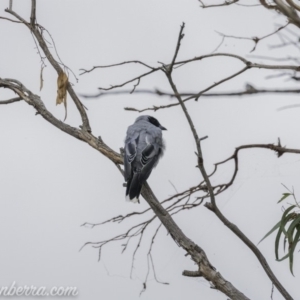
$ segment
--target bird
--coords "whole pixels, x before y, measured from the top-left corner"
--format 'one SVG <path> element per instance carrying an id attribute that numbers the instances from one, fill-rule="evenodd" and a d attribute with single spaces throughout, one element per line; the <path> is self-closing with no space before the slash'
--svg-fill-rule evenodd
<path id="1" fill-rule="evenodd" d="M 127 183 L 126 190 L 126 200 L 132 201 L 134 203 L 139 203 L 139 198 L 143 184 L 148 178 L 152 172 L 153 168 L 157 166 L 159 160 L 163 155 L 165 148 L 164 142 L 162 136 L 162 130 L 168 130 L 162 126 L 156 118 L 148 115 L 141 115 L 135 121 L 135 123 L 128 127 L 125 140 L 124 159 L 124 176 Z"/>

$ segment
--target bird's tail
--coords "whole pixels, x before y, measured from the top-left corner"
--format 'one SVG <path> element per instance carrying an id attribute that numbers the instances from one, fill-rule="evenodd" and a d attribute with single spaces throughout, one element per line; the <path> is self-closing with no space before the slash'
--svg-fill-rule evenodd
<path id="1" fill-rule="evenodd" d="M 133 173 L 133 177 L 132 178 L 128 180 L 127 184 L 126 193 L 126 199 L 133 202 L 134 203 L 139 203 L 139 197 L 141 192 L 142 184 L 140 181 L 140 174 L 138 173 Z"/>

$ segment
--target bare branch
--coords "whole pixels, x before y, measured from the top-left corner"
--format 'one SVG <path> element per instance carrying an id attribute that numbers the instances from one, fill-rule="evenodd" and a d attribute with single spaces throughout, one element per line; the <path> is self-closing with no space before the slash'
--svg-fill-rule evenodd
<path id="1" fill-rule="evenodd" d="M 87 222 L 81 225 L 81 226 L 86 227 L 90 227 L 92 228 L 96 226 L 102 225 L 107 223 L 111 223 L 115 222 L 120 223 L 126 219 L 133 216 L 137 215 L 141 215 L 151 210 L 150 208 L 147 209 L 141 212 L 133 212 L 126 215 L 125 216 L 121 215 L 117 216 L 107 220 L 100 223 L 91 223 Z"/>
<path id="2" fill-rule="evenodd" d="M 4 104 L 8 104 L 21 101 L 22 100 L 24 100 L 20 97 L 15 97 L 17 98 L 14 98 L 7 100 L 0 101 L 0 105 Z"/>
<path id="3" fill-rule="evenodd" d="M 214 269 L 208 260 L 203 250 L 197 245 L 185 236 L 181 230 L 173 220 L 169 214 L 165 211 L 152 192 L 150 188 L 146 182 L 142 189 L 142 195 L 146 200 L 154 211 L 155 213 L 170 233 L 175 242 L 186 251 L 197 264 L 205 279 L 211 281 L 215 285 L 217 289 L 233 299 L 249 299 L 236 289 L 230 282 L 225 280 L 221 275 L 221 274 Z"/>
<path id="4" fill-rule="evenodd" d="M 50 45 L 52 44 L 55 51 L 56 55 L 59 60 L 59 62 L 58 63 L 71 72 L 74 77 L 76 81 L 77 82 L 78 82 L 78 78 L 77 77 L 73 71 L 73 70 L 68 67 L 68 66 L 63 63 L 61 58 L 60 57 L 58 52 L 57 49 L 55 42 L 50 32 L 45 28 L 40 25 L 39 26 L 39 27 L 41 31 L 41 35 L 43 36 L 44 40 L 46 40 L 43 34 L 44 30 L 47 33 L 51 40 L 51 43 L 47 41 Z"/>
<path id="5" fill-rule="evenodd" d="M 203 93 L 200 97 L 213 97 L 244 96 L 256 94 L 277 94 L 275 93 L 282 94 L 296 94 L 300 93 L 300 89 L 263 89 L 254 87 L 251 84 L 252 89 L 248 88 L 244 89 L 246 90 L 228 92 L 210 93 Z M 135 90 L 134 94 L 147 94 L 155 96 L 163 96 L 172 98 L 176 97 L 174 93 L 165 92 L 157 89 L 156 90 L 144 89 L 138 89 L 140 90 Z M 132 90 L 118 90 L 120 91 L 100 92 L 94 95 L 81 95 L 81 97 L 86 98 L 98 98 L 106 96 L 130 94 Z M 179 93 L 181 97 L 185 97 L 196 96 L 198 93 L 188 92 Z M 146 110 L 153 110 L 155 111 L 161 108 L 165 108 L 162 106 L 156 107 L 155 105 L 153 108 L 145 109 Z M 125 108 L 125 110 L 132 110 L 142 112 L 133 108 Z M 288 73 L 279 75 L 281 76 L 286 75 L 291 75 Z M 180 105 L 177 103 L 171 106 Z"/>
<path id="6" fill-rule="evenodd" d="M 281 90 L 273 89 L 257 89 L 252 86 L 248 84 L 245 91 L 235 92 L 208 93 L 200 94 L 200 96 L 203 97 L 217 97 L 240 96 L 244 96 L 258 94 L 296 94 L 300 93 L 300 89 L 285 89 Z M 174 107 L 180 105 L 177 103 L 171 103 L 173 104 L 159 106 L 155 106 L 139 110 L 139 109 L 128 107 L 123 108 L 129 111 L 135 111 L 140 113 L 146 111 L 152 111 L 156 112 L 157 110 L 167 108 Z M 175 94 L 163 92 L 156 90 L 157 91 L 145 90 L 139 90 L 135 93 L 144 93 L 161 96 L 175 97 Z M 187 93 L 182 93 L 178 95 L 182 96 L 180 97 L 186 96 L 190 96 L 182 101 L 185 102 L 190 100 L 196 98 L 199 94 Z M 115 94 L 126 94 L 128 91 L 120 91 Z M 103 96 L 106 94 L 102 94 L 99 96 Z"/>
<path id="7" fill-rule="evenodd" d="M 300 62 L 300 58 L 296 57 L 289 56 L 285 57 L 274 57 L 258 55 L 252 55 L 249 57 L 260 59 L 262 59 L 274 61 L 294 61 L 299 64 Z"/>
<path id="8" fill-rule="evenodd" d="M 236 3 L 237 6 L 248 7 L 254 7 L 261 6 L 261 4 L 249 4 L 251 5 L 244 4 Z"/>
<path id="9" fill-rule="evenodd" d="M 68 125 L 62 122 L 53 116 L 46 108 L 39 96 L 34 94 L 18 81 L 13 79 L 4 79 L 0 78 L 0 87 L 7 88 L 11 90 L 17 94 L 21 98 L 26 101 L 29 105 L 33 106 L 37 113 L 43 117 L 47 121 L 56 127 L 74 137 L 80 140 L 85 142 L 100 152 L 116 164 L 123 164 L 123 159 L 120 154 L 117 153 L 107 146 L 103 141 L 98 139 L 90 133 L 83 129 L 79 129 Z"/>
<path id="10" fill-rule="evenodd" d="M 35 25 L 36 19 L 36 0 L 32 0 L 31 13 L 30 19 L 31 23 L 30 21 L 32 27 L 36 26 Z"/>
<path id="11" fill-rule="evenodd" d="M 140 237 L 133 253 L 132 260 L 131 270 L 130 274 L 130 278 L 132 278 L 132 272 L 133 272 L 135 256 L 139 248 L 140 247 L 144 232 L 147 227 L 156 217 L 155 215 L 153 218 L 148 221 L 147 222 L 143 227 L 140 233 Z M 126 249 L 128 244 L 126 244 L 123 251 Z"/>
<path id="12" fill-rule="evenodd" d="M 281 32 L 282 33 L 278 33 L 278 35 L 280 38 L 282 42 L 283 43 L 272 45 L 269 46 L 270 49 L 282 48 L 288 46 L 293 46 L 299 50 L 300 50 L 300 47 L 298 43 L 298 38 L 295 40 L 293 40 L 289 37 Z"/>
<path id="13" fill-rule="evenodd" d="M 196 142 L 198 152 L 200 152 L 201 151 L 199 139 L 197 132 L 193 123 L 181 98 L 178 93 L 177 89 L 172 79 L 172 69 L 168 69 L 165 73 L 177 99 L 180 104 L 185 115 L 187 119 Z M 179 48 L 182 37 L 182 35 L 180 34 L 177 42 L 176 49 Z M 230 296 L 226 290 L 226 292 L 219 286 L 216 288 L 222 291 L 228 296 Z M 247 297 L 239 292 L 240 294 L 239 298 L 243 299 L 247 299 Z M 199 269 L 202 274 L 202 272 L 201 265 L 199 265 Z M 181 28 L 181 32 L 184 28 L 184 22 Z M 201 153 L 197 154 L 200 155 L 200 154 Z"/>
<path id="14" fill-rule="evenodd" d="M 210 5 L 206 5 L 202 2 L 204 1 L 199 0 L 200 4 L 201 2 L 201 7 L 204 8 L 219 7 L 224 6 L 228 6 L 232 4 L 236 3 L 240 0 L 234 0 L 228 1 L 230 0 L 223 2 L 225 3 Z"/>
<path id="15" fill-rule="evenodd" d="M 123 83 L 118 85 L 114 85 L 108 88 L 103 88 L 99 87 L 98 89 L 100 90 L 104 90 L 106 91 L 121 87 L 122 87 L 128 84 L 129 83 L 130 83 L 137 80 L 139 82 L 141 79 L 142 78 L 151 74 L 161 69 L 159 68 L 155 68 L 157 69 L 154 69 L 141 75 L 134 78 Z"/>
<path id="16" fill-rule="evenodd" d="M 179 34 L 178 41 L 175 51 L 171 64 L 167 67 L 167 71 L 168 73 L 172 73 L 173 67 L 177 57 L 179 50 L 180 46 L 180 42 L 183 38 L 184 36 L 183 32 L 182 34 L 185 24 L 184 22 L 181 26 Z"/>
<path id="17" fill-rule="evenodd" d="M 295 104 L 291 105 L 283 106 L 277 109 L 277 111 L 280 111 L 288 109 L 296 108 L 300 107 L 300 104 Z"/>
<path id="18" fill-rule="evenodd" d="M 209 177 L 206 172 L 204 165 L 204 163 L 200 141 L 197 131 L 194 124 L 180 95 L 173 81 L 171 72 L 165 72 L 171 87 L 181 107 L 188 122 L 194 138 L 197 150 L 197 156 L 198 166 L 201 173 L 206 183 L 207 188 L 210 196 L 211 203 L 206 203 L 210 208 L 223 223 L 227 227 L 241 239 L 253 252 L 256 256 L 260 262 L 265 271 L 280 293 L 287 299 L 293 300 L 292 298 L 284 288 L 273 273 L 268 264 L 266 260 L 262 254 L 258 249 L 244 234 L 236 225 L 232 223 L 223 215 L 219 209 L 216 204 L 214 192 L 212 185 L 211 185 Z M 180 44 L 180 39 L 179 37 L 177 45 Z M 201 269 L 198 270 L 202 273 Z"/>
<path id="19" fill-rule="evenodd" d="M 137 81 L 137 82 L 134 86 L 130 93 L 131 95 L 134 91 L 135 92 L 136 87 L 138 86 L 140 82 L 140 77 Z"/>
<path id="20" fill-rule="evenodd" d="M 40 31 L 40 27 L 36 26 L 32 26 L 31 24 L 27 22 L 15 12 L 11 10 L 7 9 L 4 10 L 14 16 L 28 27 L 28 28 L 33 34 L 37 40 L 45 55 L 50 63 L 57 72 L 58 76 L 63 71 L 59 64 L 54 58 L 51 53 Z M 83 129 L 90 133 L 91 129 L 87 115 L 84 107 L 74 91 L 70 83 L 68 81 L 67 90 L 74 102 L 81 116 L 81 117 L 83 124 Z"/>
<path id="21" fill-rule="evenodd" d="M 247 66 L 245 67 L 239 71 L 217 82 L 204 89 L 194 96 L 191 96 L 185 99 L 184 98 L 184 102 L 189 101 L 187 100 L 195 99 L 197 101 L 201 95 L 202 95 L 206 92 L 221 84 L 234 78 L 248 70 L 250 68 Z"/>
<path id="22" fill-rule="evenodd" d="M 120 66 L 126 64 L 140 64 L 152 70 L 156 68 L 154 68 L 148 65 L 143 62 L 136 60 L 132 60 L 134 61 L 127 61 L 120 63 L 108 65 L 100 66 L 95 66 L 88 70 L 84 69 L 79 69 L 84 72 L 80 73 L 80 75 L 83 75 L 87 73 L 91 72 L 96 69 L 99 68 L 107 68 L 111 67 Z"/>
<path id="23" fill-rule="evenodd" d="M 286 1 L 290 6 L 299 11 L 300 11 L 300 5 L 296 3 L 292 0 L 286 0 Z"/>
<path id="24" fill-rule="evenodd" d="M 239 75 L 249 69 L 254 68 L 264 69 L 279 70 L 287 70 L 300 71 L 300 67 L 293 65 L 274 65 L 260 64 L 251 62 L 240 56 L 234 54 L 224 53 L 212 53 L 210 54 L 201 56 L 190 59 L 177 62 L 173 62 L 169 65 L 163 65 L 163 67 L 155 68 L 151 69 L 151 71 L 142 74 L 118 85 L 114 85 L 108 88 L 99 88 L 100 90 L 104 90 L 106 91 L 125 86 L 127 84 L 136 81 L 157 71 L 166 71 L 173 65 L 173 66 L 177 65 L 182 66 L 182 65 L 196 61 L 199 61 L 206 58 L 216 57 L 221 56 L 234 58 L 239 60 L 245 64 L 245 67 L 239 71 L 213 84 L 207 88 L 201 91 L 197 94 L 195 94 L 182 101 L 187 101 L 191 99 L 197 99 L 207 91 Z M 87 97 L 95 97 L 103 95 L 103 93 L 99 93 L 94 96 L 84 96 Z M 132 63 L 130 62 L 125 62 L 115 65 L 121 65 L 127 63 Z M 175 106 L 179 104 L 177 103 L 169 106 Z M 135 110 L 130 108 L 126 110 Z M 152 110 L 156 110 L 154 107 Z M 114 64 L 110 66 L 115 66 Z M 249 91 L 246 93 L 250 93 Z"/>
<path id="25" fill-rule="evenodd" d="M 262 6 L 263 6 L 268 9 L 275 9 L 278 7 L 275 5 L 269 5 L 266 0 L 259 0 Z"/>
<path id="26" fill-rule="evenodd" d="M 244 64 L 250 68 L 268 69 L 279 70 L 287 70 L 287 69 L 296 71 L 300 71 L 300 67 L 299 66 L 289 65 L 271 65 L 254 63 L 250 61 L 249 61 L 242 57 L 238 55 L 227 53 L 212 53 L 210 54 L 204 55 L 196 57 L 195 58 L 177 62 L 175 65 L 181 65 L 189 63 L 194 61 L 198 61 L 202 60 L 206 58 L 222 56 L 225 57 L 229 57 L 237 59 L 244 63 Z"/>
<path id="27" fill-rule="evenodd" d="M 210 53 L 215 53 L 221 46 L 225 40 L 225 38 L 226 37 L 222 36 L 222 39 L 218 46 Z"/>
<path id="28" fill-rule="evenodd" d="M 90 245 L 95 248 L 99 248 L 99 255 L 98 259 L 100 262 L 101 256 L 102 248 L 109 243 L 116 241 L 119 241 L 126 240 L 125 244 L 122 245 L 123 247 L 122 253 L 126 250 L 129 243 L 132 238 L 139 237 L 138 243 L 133 254 L 132 261 L 132 266 L 131 273 L 133 268 L 134 262 L 134 257 L 138 250 L 144 233 L 147 227 L 156 217 L 157 216 L 155 216 L 150 219 L 134 226 L 133 226 L 125 232 L 114 237 L 100 242 L 88 242 L 83 245 L 80 250 L 82 250 L 85 246 Z"/>
<path id="29" fill-rule="evenodd" d="M 300 27 L 300 19 L 297 13 L 294 8 L 294 7 L 289 6 L 285 4 L 282 0 L 274 0 L 275 4 L 276 2 L 276 7 L 281 13 L 287 17 L 289 21 L 298 27 Z"/>
<path id="30" fill-rule="evenodd" d="M 1 17 L 0 15 L 0 19 L 8 20 L 8 21 L 16 23 L 22 23 L 24 22 L 13 20 L 5 17 Z"/>
<path id="31" fill-rule="evenodd" d="M 251 38 L 247 37 L 243 37 L 228 35 L 222 33 L 217 31 L 216 32 L 224 38 L 229 38 L 245 40 L 252 40 L 254 43 L 254 45 L 251 51 L 249 52 L 253 52 L 255 51 L 257 46 L 259 42 L 271 36 L 276 34 L 280 31 L 285 28 L 290 24 L 288 23 L 278 28 L 273 32 L 264 36 L 260 37 L 253 37 Z"/>
<path id="32" fill-rule="evenodd" d="M 176 194 L 162 201 L 161 204 L 166 203 L 176 198 L 179 198 L 170 205 L 164 209 L 173 215 L 185 210 L 192 209 L 200 205 L 205 198 L 210 198 L 210 194 L 207 187 L 205 180 L 198 185 Z M 234 160 L 234 171 L 228 183 L 224 183 L 212 186 L 214 197 L 225 191 L 228 187 L 232 185 L 236 177 L 239 168 L 238 163 L 238 154 L 241 150 L 257 148 L 266 149 L 276 152 L 277 156 L 279 157 L 286 153 L 300 154 L 300 150 L 283 147 L 281 145 L 280 139 L 278 139 L 277 145 L 271 144 L 256 144 L 242 145 L 236 148 L 233 154 L 226 159 L 215 164 L 215 167 L 213 171 L 208 177 L 212 177 L 216 172 L 219 165 L 224 164 L 231 160 Z M 112 241 L 127 239 L 127 241 L 123 246 L 123 251 L 125 251 L 129 242 L 132 238 L 141 234 L 143 230 L 136 231 L 132 235 L 130 232 L 137 228 L 139 229 L 147 223 L 143 222 L 132 227 L 125 233 L 109 239 L 105 241 L 91 244 L 98 245 L 102 242 L 106 244 Z M 109 222 L 117 222 L 119 223 L 133 216 L 141 215 L 152 210 L 150 208 L 140 212 L 134 212 L 123 216 L 121 215 L 97 224 L 86 223 L 81 226 L 88 226 L 92 228 L 95 226 L 105 224 Z M 192 203 L 189 202 L 192 194 L 201 191 L 205 191 L 204 195 L 195 199 Z M 152 246 L 155 238 L 161 225 L 160 225 L 155 232 L 152 238 L 148 253 L 149 256 L 152 250 Z M 213 206 L 208 202 L 204 205 L 213 212 L 214 212 Z M 189 198 L 184 204 L 180 204 L 185 198 Z M 199 138 L 199 141 L 202 141 L 207 137 Z M 146 285 L 148 276 L 147 275 L 144 284 Z M 152 222 L 152 218 L 145 222 Z M 136 250 L 141 243 L 139 241 Z M 195 271 L 186 271 L 190 273 Z M 148 269 L 149 267 L 149 260 L 148 262 Z M 147 274 L 150 271 L 149 268 Z"/>

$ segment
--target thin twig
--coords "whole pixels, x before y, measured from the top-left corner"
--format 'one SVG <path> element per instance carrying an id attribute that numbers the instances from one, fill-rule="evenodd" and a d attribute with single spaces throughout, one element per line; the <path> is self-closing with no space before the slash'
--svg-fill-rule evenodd
<path id="1" fill-rule="evenodd" d="M 22 23 L 24 22 L 13 20 L 5 17 L 1 17 L 0 15 L 0 19 L 8 20 L 8 21 L 16 23 Z"/>
<path id="2" fill-rule="evenodd" d="M 134 81 L 138 81 L 138 83 L 141 79 L 142 78 L 151 74 L 161 69 L 159 68 L 155 68 L 157 69 L 154 69 L 148 72 L 144 73 L 143 74 L 136 77 L 121 84 L 117 85 L 112 85 L 112 86 L 108 88 L 104 88 L 100 87 L 97 89 L 106 91 L 111 90 L 117 88 L 122 87 Z"/>
<path id="3" fill-rule="evenodd" d="M 15 97 L 17 98 L 13 98 L 8 100 L 4 100 L 0 101 L 0 105 L 4 104 L 8 104 L 21 101 L 22 100 L 24 100 L 20 97 Z"/>
<path id="4" fill-rule="evenodd" d="M 83 74 L 89 73 L 98 68 L 108 68 L 112 67 L 119 66 L 126 64 L 140 64 L 148 68 L 153 70 L 154 68 L 143 62 L 136 60 L 132 60 L 134 61 L 127 61 L 120 63 L 108 65 L 99 66 L 95 66 L 90 69 L 86 70 L 87 69 L 79 69 L 83 72 L 79 74 L 81 75 L 85 75 Z"/>
<path id="5" fill-rule="evenodd" d="M 247 89 L 239 91 L 226 92 L 210 93 L 203 93 L 200 97 L 229 97 L 244 96 L 256 94 L 277 94 L 275 93 L 282 94 L 290 94 L 299 93 L 300 89 L 264 89 L 256 87 L 252 89 Z M 119 95 L 130 94 L 131 90 L 119 90 L 115 91 L 105 92 L 100 92 L 96 94 L 92 95 L 81 94 L 81 97 L 89 99 L 93 98 L 97 98 L 114 95 Z M 156 89 L 154 90 L 146 89 L 138 89 L 140 90 L 135 90 L 134 94 L 147 94 L 155 96 L 163 96 L 172 98 L 176 98 L 174 93 L 166 92 Z M 196 98 L 197 93 L 193 92 L 183 92 L 179 94 L 182 97 L 186 97 L 195 96 Z M 285 73 L 276 76 L 290 75 L 289 73 Z M 180 105 L 177 102 L 176 105 Z M 153 110 L 155 109 L 150 109 Z"/>
<path id="6" fill-rule="evenodd" d="M 261 37 L 251 37 L 253 38 L 245 37 L 235 36 L 231 35 L 227 35 L 217 31 L 215 31 L 225 39 L 226 38 L 240 39 L 245 40 L 250 40 L 254 42 L 254 45 L 251 51 L 249 52 L 253 52 L 255 51 L 257 46 L 260 41 L 265 39 L 271 36 L 276 34 L 283 29 L 287 27 L 290 23 L 288 21 L 287 24 L 283 25 L 278 28 L 273 32 L 269 34 L 265 35 Z"/>
<path id="7" fill-rule="evenodd" d="M 223 3 L 210 5 L 206 5 L 202 2 L 204 1 L 199 0 L 200 4 L 201 2 L 201 7 L 204 8 L 218 7 L 227 6 L 237 3 L 240 0 L 232 0 L 230 1 L 228 0 Z"/>

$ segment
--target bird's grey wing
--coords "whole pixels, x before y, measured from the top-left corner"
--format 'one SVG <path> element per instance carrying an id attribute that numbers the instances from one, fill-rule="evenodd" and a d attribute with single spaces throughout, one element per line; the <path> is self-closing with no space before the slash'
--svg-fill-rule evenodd
<path id="1" fill-rule="evenodd" d="M 161 146 L 157 139 L 156 135 L 151 132 L 147 132 L 145 135 L 145 139 L 146 145 L 141 152 L 141 160 L 142 167 L 140 175 L 140 180 L 143 182 L 147 180 L 151 173 L 153 168 L 155 167 L 159 159 L 161 151 Z"/>
<path id="2" fill-rule="evenodd" d="M 141 162 L 143 166 L 142 171 L 141 169 L 140 180 L 143 182 L 147 180 L 151 173 L 153 168 L 155 167 L 158 161 L 159 155 L 159 150 L 157 154 L 155 150 L 156 149 L 152 146 L 154 145 L 148 145 L 144 150 L 142 153 L 142 157 Z"/>
<path id="3" fill-rule="evenodd" d="M 137 146 L 139 139 L 139 132 L 137 131 L 132 130 L 128 130 L 127 135 L 125 142 L 125 146 L 124 163 L 124 172 L 125 180 L 128 181 L 131 177 L 132 173 L 132 169 L 131 164 L 134 160 L 137 154 Z"/>

